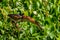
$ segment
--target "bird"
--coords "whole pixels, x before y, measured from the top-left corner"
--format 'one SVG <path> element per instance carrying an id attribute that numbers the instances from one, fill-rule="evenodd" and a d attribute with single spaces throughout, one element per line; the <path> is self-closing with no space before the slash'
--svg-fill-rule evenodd
<path id="1" fill-rule="evenodd" d="M 36 24 L 39 29 L 39 30 L 43 30 L 43 29 L 39 23 L 40 22 L 38 22 L 33 18 L 29 16 L 25 16 L 24 14 L 8 14 L 9 17 L 13 19 L 15 23 L 19 20 L 22 19 L 24 22 L 24 18 L 25 19 L 35 24 Z"/>

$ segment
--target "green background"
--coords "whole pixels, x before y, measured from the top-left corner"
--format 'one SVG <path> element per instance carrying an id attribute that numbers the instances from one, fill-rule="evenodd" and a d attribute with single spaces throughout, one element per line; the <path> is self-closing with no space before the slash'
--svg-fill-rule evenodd
<path id="1" fill-rule="evenodd" d="M 60 40 L 60 0 L 0 0 L 0 40 Z M 44 29 L 44 32 L 41 32 L 41 29 L 40 32 L 36 25 L 32 23 L 27 21 L 27 20 L 24 22 L 18 22 L 19 26 L 17 27 L 25 29 L 23 30 L 19 30 L 21 31 L 15 30 L 17 29 L 13 26 L 15 25 L 12 25 L 11 21 L 8 16 L 8 14 L 19 14 L 20 10 L 23 14 L 24 13 L 25 16 L 29 16 L 33 18 L 41 24 Z"/>

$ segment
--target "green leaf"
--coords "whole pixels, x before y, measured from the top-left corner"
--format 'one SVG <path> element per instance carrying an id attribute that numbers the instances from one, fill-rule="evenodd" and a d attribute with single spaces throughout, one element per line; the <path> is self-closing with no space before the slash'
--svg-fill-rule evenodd
<path id="1" fill-rule="evenodd" d="M 2 26 L 2 22 L 0 20 L 0 26 Z"/>
<path id="2" fill-rule="evenodd" d="M 34 32 L 34 27 L 31 27 L 30 29 L 30 33 L 33 34 Z"/>

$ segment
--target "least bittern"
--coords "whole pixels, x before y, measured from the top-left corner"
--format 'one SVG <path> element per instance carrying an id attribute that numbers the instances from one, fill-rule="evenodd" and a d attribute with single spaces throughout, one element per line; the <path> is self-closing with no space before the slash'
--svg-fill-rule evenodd
<path id="1" fill-rule="evenodd" d="M 40 22 L 35 21 L 34 19 L 29 16 L 22 15 L 18 14 L 9 14 L 8 16 L 13 19 L 15 23 L 20 19 L 23 19 L 21 20 L 26 19 L 31 22 L 37 25 L 37 26 L 40 30 L 44 30 L 43 29 L 39 23 Z"/>

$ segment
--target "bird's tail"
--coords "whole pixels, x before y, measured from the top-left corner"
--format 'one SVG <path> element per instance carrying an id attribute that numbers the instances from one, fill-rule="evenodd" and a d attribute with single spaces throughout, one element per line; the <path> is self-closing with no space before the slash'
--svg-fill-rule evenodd
<path id="1" fill-rule="evenodd" d="M 23 16 L 23 19 L 26 19 L 35 24 L 36 24 L 39 29 L 39 30 L 43 30 L 43 29 L 39 23 L 39 22 L 36 21 L 32 18 L 28 16 Z"/>

